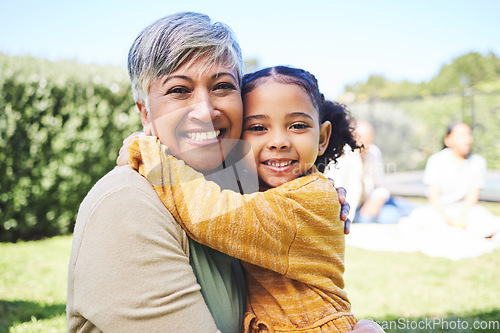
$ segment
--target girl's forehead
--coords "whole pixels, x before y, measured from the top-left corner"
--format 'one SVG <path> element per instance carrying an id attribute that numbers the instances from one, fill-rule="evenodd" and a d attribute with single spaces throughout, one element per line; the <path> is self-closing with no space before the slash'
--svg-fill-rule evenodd
<path id="1" fill-rule="evenodd" d="M 310 97 L 303 88 L 295 84 L 278 82 L 273 80 L 260 85 L 251 91 L 244 95 L 244 109 L 245 117 L 253 116 L 259 114 L 265 114 L 271 117 L 288 117 L 292 115 L 306 114 L 315 119 L 319 114 Z"/>
<path id="2" fill-rule="evenodd" d="M 266 80 L 259 84 L 251 91 L 246 94 L 251 93 L 256 90 L 264 91 L 262 90 L 273 92 L 270 95 L 282 93 L 280 94 L 290 94 L 294 92 L 301 91 L 304 95 L 308 95 L 306 91 L 303 87 L 296 83 L 292 82 L 284 82 L 270 77 Z"/>
<path id="3" fill-rule="evenodd" d="M 286 97 L 292 97 L 297 100 L 304 99 L 310 99 L 306 91 L 300 86 L 296 84 L 292 83 L 286 83 L 282 82 L 272 79 L 265 81 L 258 85 L 252 90 L 248 92 L 244 95 L 247 99 L 251 100 L 256 99 L 265 99 L 273 101 L 277 101 L 288 102 L 282 98 Z"/>
<path id="4" fill-rule="evenodd" d="M 288 83 L 271 79 L 258 85 L 252 90 L 244 94 L 244 103 L 269 103 L 269 102 L 289 105 L 294 103 L 303 105 L 307 105 L 317 111 L 310 95 L 302 86 L 292 82 Z"/>

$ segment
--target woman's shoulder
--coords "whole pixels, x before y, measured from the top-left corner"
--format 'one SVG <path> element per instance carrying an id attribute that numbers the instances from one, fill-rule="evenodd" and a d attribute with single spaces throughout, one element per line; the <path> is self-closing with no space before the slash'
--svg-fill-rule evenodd
<path id="1" fill-rule="evenodd" d="M 116 195 L 120 193 L 134 193 L 150 196 L 157 196 L 153 188 L 149 182 L 137 172 L 133 170 L 128 165 L 126 166 L 116 167 L 96 182 L 96 183 L 89 192 L 84 200 L 89 200 L 93 202 L 101 200 L 105 197 L 112 195 Z"/>
<path id="2" fill-rule="evenodd" d="M 125 226 L 134 228 L 133 225 L 137 225 L 144 229 L 167 228 L 178 237 L 183 238 L 184 234 L 181 228 L 170 213 L 163 204 L 151 184 L 137 172 L 133 170 L 128 166 L 124 166 L 115 168 L 99 180 L 89 192 L 81 204 L 78 213 L 77 224 L 84 225 L 98 221 L 119 227 Z M 147 223 L 143 222 L 147 219 Z"/>
<path id="3" fill-rule="evenodd" d="M 430 155 L 429 159 L 444 158 L 448 158 L 446 157 L 452 156 L 452 152 L 451 149 L 447 148 L 443 148 L 443 149 Z"/>
<path id="4" fill-rule="evenodd" d="M 426 164 L 427 169 L 430 166 L 435 165 L 439 165 L 441 169 L 443 163 L 447 165 L 448 162 L 453 160 L 452 152 L 449 148 L 445 148 L 441 150 L 430 155 L 427 160 Z"/>
<path id="5" fill-rule="evenodd" d="M 471 154 L 469 158 L 474 161 L 481 163 L 486 163 L 486 159 L 482 156 L 477 154 Z"/>
<path id="6" fill-rule="evenodd" d="M 469 158 L 470 163 L 474 165 L 478 168 L 485 169 L 487 168 L 487 163 L 486 159 L 482 156 L 477 154 L 471 154 Z"/>

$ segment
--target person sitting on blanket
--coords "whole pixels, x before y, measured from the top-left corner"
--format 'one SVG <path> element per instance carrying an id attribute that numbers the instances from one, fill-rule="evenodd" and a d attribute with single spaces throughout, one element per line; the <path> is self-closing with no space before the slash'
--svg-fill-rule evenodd
<path id="1" fill-rule="evenodd" d="M 461 122 L 453 122 L 447 128 L 447 132 L 443 139 L 444 149 L 432 155 L 428 159 L 425 169 L 423 181 L 428 187 L 428 197 L 429 205 L 418 208 L 409 216 L 413 220 L 421 220 L 420 224 L 428 221 L 434 226 L 449 226 L 463 229 L 471 234 L 482 238 L 491 237 L 500 232 L 500 218 L 492 214 L 482 206 L 478 205 L 480 191 L 484 186 L 487 167 L 486 161 L 482 156 L 471 153 L 473 141 L 472 131 L 468 124 Z"/>

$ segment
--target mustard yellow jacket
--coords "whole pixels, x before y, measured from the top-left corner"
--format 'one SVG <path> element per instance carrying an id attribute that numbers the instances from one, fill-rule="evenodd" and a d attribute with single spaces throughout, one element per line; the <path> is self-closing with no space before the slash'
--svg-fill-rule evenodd
<path id="1" fill-rule="evenodd" d="M 156 137 L 139 137 L 131 140 L 128 148 L 130 165 L 151 182 L 163 203 L 191 238 L 241 260 L 246 272 L 248 292 L 247 310 L 243 332 L 342 332 L 351 330 L 356 320 L 350 312 L 350 304 L 343 289 L 344 255 L 345 246 L 343 222 L 339 220 L 340 208 L 336 191 L 328 180 L 317 171 L 267 191 L 244 195 L 228 190 L 221 190 L 216 183 L 205 180 L 203 175 L 167 153 L 167 147 L 162 145 Z"/>

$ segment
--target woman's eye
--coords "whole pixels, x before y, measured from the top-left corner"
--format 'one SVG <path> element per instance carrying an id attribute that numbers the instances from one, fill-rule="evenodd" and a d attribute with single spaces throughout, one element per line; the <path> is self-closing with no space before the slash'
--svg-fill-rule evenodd
<path id="1" fill-rule="evenodd" d="M 187 88 L 183 87 L 173 87 L 167 91 L 167 94 L 185 94 L 190 92 Z"/>
<path id="2" fill-rule="evenodd" d="M 217 84 L 214 88 L 214 90 L 234 90 L 236 89 L 235 85 L 232 84 L 228 82 L 224 82 Z"/>

